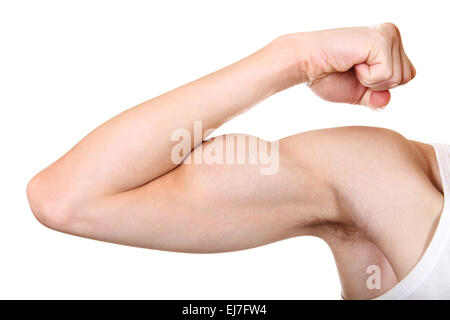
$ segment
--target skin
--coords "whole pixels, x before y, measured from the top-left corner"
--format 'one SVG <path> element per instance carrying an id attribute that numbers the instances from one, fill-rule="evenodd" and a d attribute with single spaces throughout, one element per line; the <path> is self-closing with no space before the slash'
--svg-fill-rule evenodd
<path id="1" fill-rule="evenodd" d="M 404 52 L 399 31 L 394 24 L 384 24 L 374 28 L 349 28 L 283 35 L 248 57 L 216 72 L 127 110 L 95 129 L 63 156 L 33 178 L 26 189 L 32 211 L 40 222 L 51 229 L 83 237 L 152 249 L 198 253 L 223 252 L 250 248 L 292 237 L 307 235 L 317 236 L 326 241 L 333 253 L 341 280 L 343 297 L 349 299 L 370 299 L 382 294 L 407 275 L 421 257 L 433 234 L 443 206 L 443 193 L 434 151 L 430 145 L 408 140 L 396 132 L 381 128 L 349 127 L 310 131 L 279 140 L 279 172 L 273 175 L 260 175 L 261 164 L 202 164 L 174 163 L 169 156 L 176 143 L 169 138 L 174 130 L 184 128 L 193 135 L 193 120 L 202 120 L 203 133 L 210 128 L 215 128 L 270 96 L 292 86 L 305 83 L 319 96 L 329 101 L 365 105 L 375 109 L 388 105 L 391 87 L 405 84 L 415 76 L 415 69 Z M 366 285 L 368 265 L 378 265 L 381 270 L 381 289 L 369 290 Z M 193 156 L 215 141 L 198 139 L 186 146 Z M 249 155 L 258 151 L 250 150 L 247 143 L 245 153 Z"/>

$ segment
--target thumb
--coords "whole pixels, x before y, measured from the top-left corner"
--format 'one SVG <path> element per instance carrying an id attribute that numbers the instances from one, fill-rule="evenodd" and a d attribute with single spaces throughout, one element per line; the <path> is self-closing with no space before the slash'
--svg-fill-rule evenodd
<path id="1" fill-rule="evenodd" d="M 374 109 L 379 109 L 384 107 L 389 103 L 390 99 L 390 94 L 389 90 L 381 91 L 374 91 L 367 87 L 364 93 L 358 103 L 358 104 L 367 106 Z"/>

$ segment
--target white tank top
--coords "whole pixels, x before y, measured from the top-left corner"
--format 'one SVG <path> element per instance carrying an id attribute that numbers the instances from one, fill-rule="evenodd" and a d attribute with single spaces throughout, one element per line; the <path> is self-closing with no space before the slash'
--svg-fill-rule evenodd
<path id="1" fill-rule="evenodd" d="M 374 299 L 389 299 L 393 300 L 398 299 L 450 299 L 450 145 L 436 144 L 432 144 L 435 150 L 442 182 L 444 197 L 444 205 L 438 225 L 433 237 L 428 247 L 420 260 L 408 275 L 387 292 Z"/>

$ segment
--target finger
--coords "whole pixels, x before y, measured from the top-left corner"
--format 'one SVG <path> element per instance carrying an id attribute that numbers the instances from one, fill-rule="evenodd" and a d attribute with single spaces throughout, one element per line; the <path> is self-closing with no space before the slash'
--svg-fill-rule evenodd
<path id="1" fill-rule="evenodd" d="M 370 87 L 376 84 L 391 78 L 393 74 L 392 47 L 392 43 L 384 41 L 375 57 L 368 57 L 367 61 L 363 63 L 355 65 L 355 73 L 360 83 L 366 87 Z"/>
<path id="2" fill-rule="evenodd" d="M 403 52 L 402 54 L 402 58 L 403 74 L 403 78 L 401 84 L 405 84 L 409 82 L 412 78 L 412 69 L 410 65 L 409 60 L 405 54 Z"/>
<path id="3" fill-rule="evenodd" d="M 384 108 L 389 102 L 391 97 L 390 94 L 389 90 L 381 91 L 374 91 L 369 88 L 367 88 L 361 98 L 358 104 L 367 106 L 375 110 Z"/>
<path id="4" fill-rule="evenodd" d="M 401 54 L 403 70 L 403 77 L 402 84 L 405 84 L 414 78 L 415 74 L 415 70 L 414 67 L 409 59 L 405 53 L 402 42 L 400 43 L 401 49 Z"/>
<path id="5" fill-rule="evenodd" d="M 402 54 L 401 45 L 401 44 L 398 38 L 396 41 L 394 41 L 392 53 L 393 65 L 393 73 L 392 77 L 387 83 L 384 89 L 388 89 L 400 85 L 403 79 L 403 65 L 401 55 Z"/>
<path id="6" fill-rule="evenodd" d="M 391 57 L 392 63 L 392 75 L 389 79 L 370 85 L 370 88 L 374 91 L 384 91 L 395 87 L 401 84 L 403 77 L 403 65 L 401 55 L 402 54 L 401 49 L 400 41 L 398 39 L 393 41 L 391 54 L 392 58 Z"/>
<path id="7" fill-rule="evenodd" d="M 333 102 L 356 104 L 360 101 L 361 97 L 366 89 L 365 87 L 361 85 L 354 75 L 354 70 L 352 69 L 346 72 L 333 73 L 326 77 L 308 83 L 308 86 L 318 95 L 323 99 Z"/>
<path id="8" fill-rule="evenodd" d="M 411 69 L 412 79 L 414 79 L 416 75 L 417 74 L 416 69 L 409 59 L 408 57 L 409 64 L 410 62 Z"/>
<path id="9" fill-rule="evenodd" d="M 414 79 L 416 75 L 416 69 L 411 61 L 405 53 L 405 55 L 406 59 L 410 69 L 411 78 L 410 80 Z"/>

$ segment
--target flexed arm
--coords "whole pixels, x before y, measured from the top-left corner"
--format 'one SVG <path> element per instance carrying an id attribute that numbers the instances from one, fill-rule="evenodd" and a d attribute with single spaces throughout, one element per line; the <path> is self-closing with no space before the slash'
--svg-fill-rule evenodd
<path id="1" fill-rule="evenodd" d="M 40 221 L 54 229 L 103 240 L 155 248 L 186 250 L 183 246 L 190 242 L 180 236 L 176 245 L 169 241 L 164 242 L 171 230 L 178 230 L 176 221 L 192 221 L 197 211 L 199 225 L 208 221 L 201 212 L 210 205 L 204 195 L 181 200 L 180 190 L 187 185 L 191 188 L 200 188 L 193 182 L 205 179 L 205 173 L 215 174 L 203 165 L 200 169 L 182 169 L 170 157 L 174 143 L 170 138 L 173 131 L 182 128 L 193 134 L 193 120 L 202 121 L 204 130 L 214 128 L 275 93 L 305 81 L 321 96 L 331 101 L 366 104 L 375 108 L 387 104 L 389 96 L 387 89 L 410 80 L 414 74 L 413 68 L 403 51 L 399 34 L 396 27 L 388 23 L 378 28 L 353 28 L 284 35 L 250 56 L 221 70 L 125 111 L 94 130 L 67 153 L 32 179 L 28 187 L 28 195 L 32 210 Z M 286 177 L 298 179 L 290 183 L 307 189 L 309 172 L 291 174 L 292 166 L 289 161 L 280 160 L 280 174 L 270 178 L 247 178 L 252 168 L 244 167 L 233 171 L 228 175 L 250 192 L 232 193 L 227 199 L 230 204 L 238 198 L 244 203 L 254 203 L 252 197 L 265 195 L 265 191 L 277 188 L 281 191 L 274 199 L 295 198 L 296 187 L 282 189 Z M 285 237 L 279 231 L 285 227 L 284 220 L 283 227 L 267 229 L 270 236 L 263 235 L 247 244 L 228 246 L 232 248 L 245 247 Z M 327 192 L 315 185 L 318 194 L 299 195 L 298 202 L 309 206 L 310 201 L 315 202 Z M 293 214 L 287 222 L 297 221 L 298 216 Z M 239 224 L 239 209 L 233 222 Z M 190 149 L 203 141 L 193 141 Z M 208 192 L 221 189 L 214 185 Z M 252 211 L 250 207 L 241 206 L 242 210 Z M 159 224 L 158 231 L 152 229 Z"/>

